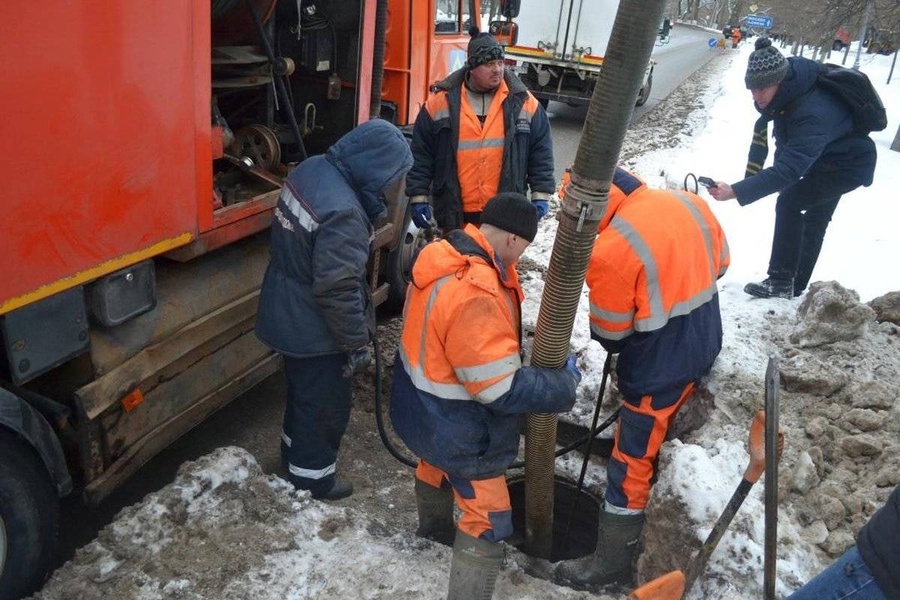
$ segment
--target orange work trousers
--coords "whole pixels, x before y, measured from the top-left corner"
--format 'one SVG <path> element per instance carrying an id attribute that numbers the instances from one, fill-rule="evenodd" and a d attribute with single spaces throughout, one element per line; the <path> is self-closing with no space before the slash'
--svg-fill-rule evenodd
<path id="1" fill-rule="evenodd" d="M 456 503 L 463 514 L 457 524 L 458 529 L 475 538 L 482 538 L 492 542 L 498 542 L 510 536 L 513 531 L 511 505 L 506 481 L 503 475 L 481 480 L 470 480 L 451 475 L 440 469 L 420 459 L 415 474 L 416 478 L 431 486 L 439 488 L 445 478 L 452 487 Z"/>
<path id="2" fill-rule="evenodd" d="M 621 410 L 612 455 L 609 460 L 607 473 L 608 479 L 605 500 L 614 507 L 643 510 L 647 505 L 656 459 L 671 422 L 679 409 L 692 393 L 695 385 L 692 381 L 684 389 L 644 396 L 636 400 L 626 398 Z"/>

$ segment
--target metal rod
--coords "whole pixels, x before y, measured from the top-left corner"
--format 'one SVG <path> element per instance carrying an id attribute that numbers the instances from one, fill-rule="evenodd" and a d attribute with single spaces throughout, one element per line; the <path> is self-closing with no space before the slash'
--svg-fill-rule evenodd
<path id="1" fill-rule="evenodd" d="M 764 599 L 774 600 L 775 596 L 778 494 L 778 437 L 779 425 L 778 388 L 778 372 L 777 359 L 773 354 L 769 359 L 766 371 L 765 398 L 765 411 L 766 415 L 765 426 L 765 531 L 764 576 Z"/>
<path id="2" fill-rule="evenodd" d="M 564 546 L 568 538 L 573 516 L 576 510 L 580 496 L 582 490 L 588 464 L 591 454 L 594 436 L 596 433 L 602 401 L 604 395 L 611 366 L 612 353 L 608 353 L 603 368 L 602 377 L 589 435 L 587 440 L 585 452 L 579 477 L 577 482 L 575 494 L 567 519 L 563 537 L 563 544 Z M 618 408 L 612 417 L 615 417 L 620 413 Z"/>

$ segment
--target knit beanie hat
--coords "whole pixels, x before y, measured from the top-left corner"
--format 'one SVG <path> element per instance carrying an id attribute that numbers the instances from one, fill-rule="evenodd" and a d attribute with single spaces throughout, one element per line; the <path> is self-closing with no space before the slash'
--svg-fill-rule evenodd
<path id="1" fill-rule="evenodd" d="M 764 88 L 781 82 L 788 70 L 788 62 L 782 54 L 771 45 L 771 39 L 763 37 L 758 39 L 755 43 L 755 50 L 750 54 L 745 79 L 746 88 L 751 90 Z"/>
<path id="2" fill-rule="evenodd" d="M 468 44 L 467 51 L 467 64 L 470 69 L 495 60 L 503 59 L 504 55 L 503 48 L 496 39 L 489 32 L 480 32 L 477 27 L 472 27 L 469 31 L 471 38 Z"/>
<path id="3" fill-rule="evenodd" d="M 503 192 L 490 199 L 486 204 L 481 214 L 481 224 L 491 225 L 499 229 L 522 237 L 530 242 L 534 240 L 537 232 L 538 222 L 537 210 L 533 205 L 524 195 L 514 192 Z"/>

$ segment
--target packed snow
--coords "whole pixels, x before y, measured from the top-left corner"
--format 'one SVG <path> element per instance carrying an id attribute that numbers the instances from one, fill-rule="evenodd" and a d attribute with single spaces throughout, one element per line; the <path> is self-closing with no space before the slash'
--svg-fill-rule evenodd
<path id="1" fill-rule="evenodd" d="M 787 440 L 780 467 L 776 596 L 787 596 L 852 544 L 855 533 L 900 481 L 900 416 L 895 394 L 900 384 L 900 332 L 898 314 L 900 271 L 893 263 L 900 254 L 898 183 L 900 179 L 900 153 L 889 150 L 900 121 L 900 73 L 887 85 L 891 57 L 863 55 L 860 68 L 870 76 L 888 109 L 888 129 L 871 135 L 879 150 L 874 185 L 845 195 L 836 211 L 809 292 L 794 300 L 758 300 L 741 291 L 746 282 L 764 279 L 774 221 L 774 196 L 742 208 L 734 200 L 718 203 L 703 192 L 727 232 L 733 262 L 719 285 L 725 345 L 709 377 L 679 417 L 678 438 L 665 443 L 660 456 L 659 479 L 653 490 L 637 577 L 642 582 L 686 564 L 726 505 L 748 462 L 747 434 L 752 415 L 763 406 L 765 366 L 770 355 L 779 357 L 780 424 Z M 50 580 L 34 599 L 385 598 L 439 598 L 445 596 L 451 549 L 416 537 L 411 471 L 396 463 L 372 476 L 380 489 L 332 504 L 315 501 L 274 474 L 265 474 L 247 451 L 230 446 L 183 466 L 174 482 L 124 510 Z M 630 130 L 623 149 L 623 163 L 655 187 L 680 188 L 688 172 L 730 182 L 741 179 L 756 113 L 742 79 L 751 43 L 713 58 L 702 81 L 694 78 Z M 756 598 L 762 594 L 764 533 L 763 482 L 756 483 L 688 598 Z M 605 352 L 588 337 L 586 292 L 575 320 L 572 346 L 584 374 L 575 408 L 561 419 L 586 426 L 591 421 Z M 598 595 L 561 588 L 524 572 L 521 555 L 510 549 L 494 598 L 621 598 L 618 588 Z M 522 262 L 525 326 L 534 330 L 544 275 L 551 253 L 557 221 L 548 217 Z M 585 482 L 589 490 L 601 495 L 605 482 L 605 462 L 593 457 Z M 373 456 L 341 456 L 352 479 L 372 470 Z M 575 452 L 557 460 L 557 474 L 576 480 L 583 457 Z M 618 401 L 613 388 L 604 397 L 602 415 L 610 414 Z M 397 323 L 380 326 L 380 334 L 396 336 Z"/>

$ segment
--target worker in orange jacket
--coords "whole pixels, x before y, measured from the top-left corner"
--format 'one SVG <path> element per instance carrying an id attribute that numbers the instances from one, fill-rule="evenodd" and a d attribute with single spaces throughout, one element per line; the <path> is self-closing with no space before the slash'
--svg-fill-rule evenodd
<path id="1" fill-rule="evenodd" d="M 503 48 L 491 34 L 473 28 L 467 50 L 467 64 L 435 85 L 434 92 L 416 118 L 411 142 L 414 164 L 406 178 L 406 193 L 410 198 L 411 217 L 418 227 L 429 228 L 434 221 L 442 230 L 459 228 L 468 223 L 478 224 L 484 204 L 498 192 L 531 192 L 531 199 L 541 218 L 549 211 L 549 200 L 555 188 L 553 149 L 549 121 L 544 109 L 517 76 L 505 68 Z"/>
<path id="2" fill-rule="evenodd" d="M 618 167 L 614 175 L 607 209 L 599 228 L 585 280 L 589 288 L 591 337 L 612 353 L 618 353 L 616 364 L 618 389 L 624 398 L 611 457 L 608 462 L 605 507 L 601 513 L 597 548 L 591 556 L 558 564 L 554 576 L 557 581 L 577 587 L 588 587 L 632 579 L 631 565 L 642 528 L 658 451 L 679 408 L 689 399 L 698 381 L 710 370 L 722 346 L 722 331 L 717 282 L 729 265 L 730 257 L 725 234 L 704 200 L 692 193 L 651 189 L 635 176 Z"/>
<path id="3" fill-rule="evenodd" d="M 498 543 L 512 534 L 511 506 L 504 473 L 519 452 L 519 414 L 565 412 L 574 405 L 576 388 L 581 376 L 572 357 L 558 369 L 522 366 L 520 306 L 523 296 L 514 265 L 536 234 L 537 212 L 523 194 L 507 193 L 491 198 L 482 212 L 480 229 L 470 223 L 462 230 L 451 230 L 445 239 L 424 247 L 416 261 L 407 294 L 401 343 L 395 360 L 391 404 L 391 419 L 395 432 L 420 459 L 415 474 L 415 490 L 419 519 L 419 535 L 446 542 L 454 538 L 448 598 L 452 600 L 490 599 L 503 557 L 503 547 Z M 457 527 L 453 520 L 453 497 L 462 513 Z"/>
<path id="4" fill-rule="evenodd" d="M 741 40 L 742 36 L 741 32 L 740 27 L 734 27 L 732 30 L 732 48 L 737 48 Z"/>

